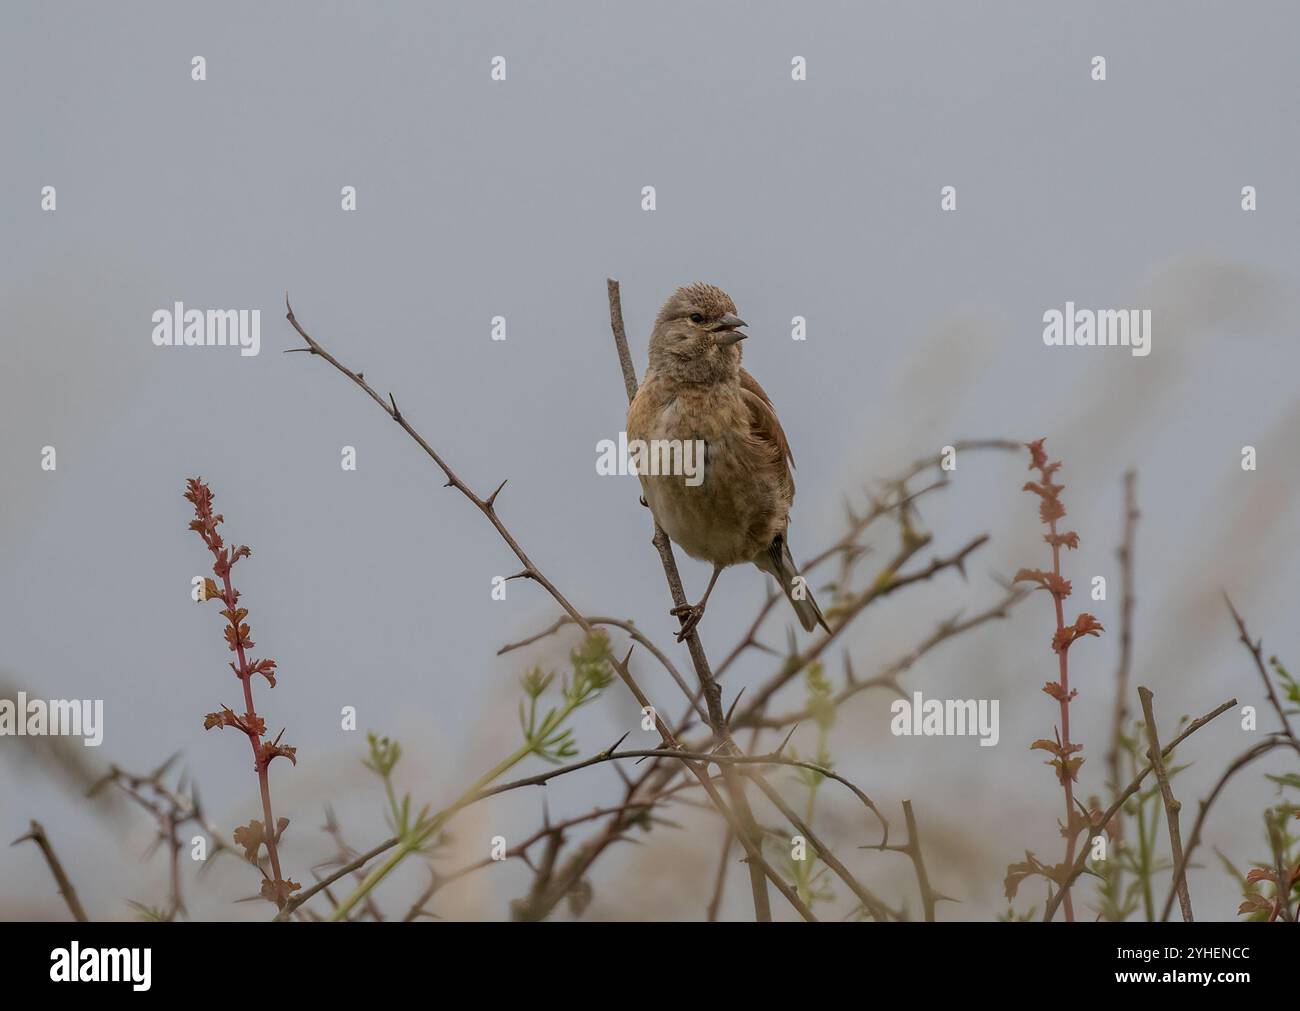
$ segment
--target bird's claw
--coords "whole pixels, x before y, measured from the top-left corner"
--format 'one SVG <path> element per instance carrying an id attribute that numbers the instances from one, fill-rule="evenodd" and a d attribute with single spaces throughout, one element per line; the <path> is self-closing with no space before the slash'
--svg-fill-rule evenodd
<path id="1" fill-rule="evenodd" d="M 681 620 L 682 624 L 676 636 L 676 641 L 680 643 L 696 628 L 704 613 L 704 607 L 702 603 L 695 605 L 681 605 L 670 610 L 669 614 Z"/>

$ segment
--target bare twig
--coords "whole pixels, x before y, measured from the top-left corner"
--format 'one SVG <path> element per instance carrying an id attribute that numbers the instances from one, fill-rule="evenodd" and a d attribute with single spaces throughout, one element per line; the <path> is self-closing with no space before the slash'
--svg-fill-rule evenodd
<path id="1" fill-rule="evenodd" d="M 1193 922 L 1193 916 L 1185 873 L 1185 861 L 1182 846 L 1179 819 L 1181 804 L 1174 796 L 1163 761 L 1153 709 L 1153 695 L 1146 687 L 1139 686 L 1138 691 L 1144 715 L 1152 765 L 1159 784 L 1166 812 L 1173 860 L 1176 867 L 1182 868 L 1184 873 L 1174 875 L 1174 886 L 1177 890 L 1184 922 Z"/>
<path id="2" fill-rule="evenodd" d="M 915 818 L 910 799 L 902 802 L 908 835 L 906 845 L 885 847 L 888 849 L 905 854 L 911 859 L 917 879 L 926 922 L 934 922 L 937 902 L 943 900 L 953 901 L 933 890 L 924 862 Z"/>
<path id="3" fill-rule="evenodd" d="M 1295 751 L 1300 755 L 1300 742 L 1293 729 L 1286 711 L 1277 696 L 1272 681 L 1267 672 L 1263 659 L 1261 642 L 1251 639 L 1243 619 L 1225 592 L 1224 597 L 1236 623 L 1239 633 L 1240 640 L 1248 649 L 1263 682 L 1271 705 L 1278 717 L 1283 731 Z"/>
<path id="4" fill-rule="evenodd" d="M 40 849 L 58 885 L 59 891 L 77 921 L 84 923 L 89 921 L 73 886 L 55 852 L 42 825 L 31 819 L 29 832 L 15 840 L 11 845 L 16 845 L 25 841 L 33 841 Z"/>
<path id="5" fill-rule="evenodd" d="M 1121 599 L 1119 640 L 1120 650 L 1116 676 L 1116 691 L 1111 741 L 1106 760 L 1109 779 L 1108 785 L 1112 793 L 1120 788 L 1121 740 L 1128 721 L 1128 686 L 1132 655 L 1132 622 L 1136 599 L 1134 593 L 1135 539 L 1136 524 L 1140 516 L 1136 502 L 1136 473 L 1130 470 L 1124 474 L 1125 519 L 1123 541 L 1116 551 L 1121 573 Z"/>
<path id="6" fill-rule="evenodd" d="M 833 770 L 812 762 L 787 757 L 778 753 L 759 755 L 748 755 L 731 751 L 693 752 L 680 747 L 673 748 L 647 749 L 633 749 L 603 752 L 584 760 L 505 783 L 487 787 L 472 797 L 469 803 L 527 786 L 544 786 L 551 780 L 563 775 L 608 762 L 631 758 L 660 758 L 680 760 L 685 763 L 717 764 L 723 768 L 735 766 L 783 766 L 811 771 L 843 785 L 870 811 L 881 824 L 883 836 L 880 846 L 888 845 L 888 822 L 868 795 L 848 779 Z M 799 828 L 802 823 L 791 821 Z"/>
<path id="7" fill-rule="evenodd" d="M 725 832 L 714 883 L 712 895 L 706 911 L 707 922 L 716 922 L 719 909 L 723 898 L 731 850 L 734 842 L 734 835 L 729 830 Z"/>

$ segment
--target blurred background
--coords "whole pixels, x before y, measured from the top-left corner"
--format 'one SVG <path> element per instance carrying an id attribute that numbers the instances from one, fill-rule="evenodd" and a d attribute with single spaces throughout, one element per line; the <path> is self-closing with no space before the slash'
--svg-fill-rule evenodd
<path id="1" fill-rule="evenodd" d="M 1164 733 L 1232 696 L 1262 709 L 1256 735 L 1230 713 L 1189 741 L 1175 789 L 1191 812 L 1230 759 L 1276 725 L 1220 594 L 1227 590 L 1266 650 L 1300 666 L 1296 623 L 1300 401 L 1297 397 L 1297 8 L 1290 4 L 661 3 L 657 5 L 394 4 L 8 4 L 0 36 L 4 368 L 0 370 L 0 694 L 105 700 L 104 745 L 0 737 L 0 840 L 43 822 L 92 918 L 127 918 L 166 895 L 168 868 L 148 816 L 123 799 L 84 800 L 83 787 L 112 763 L 143 773 L 175 753 L 224 832 L 261 815 L 245 743 L 202 726 L 203 714 L 238 699 L 216 613 L 190 601 L 191 579 L 211 568 L 181 495 L 189 475 L 211 481 L 229 540 L 254 548 L 236 573 L 258 649 L 282 667 L 276 689 L 257 688 L 258 708 L 300 756 L 270 770 L 276 814 L 291 818 L 281 857 L 296 881 L 334 853 L 325 804 L 358 850 L 387 837 L 382 784 L 362 766 L 367 730 L 402 741 L 396 784 L 438 808 L 518 743 L 518 679 L 532 665 L 564 669 L 573 630 L 499 657 L 500 645 L 534 634 L 560 614 L 539 586 L 518 580 L 495 602 L 490 581 L 519 569 L 496 533 L 374 405 L 320 360 L 280 352 L 300 343 L 283 319 L 284 291 L 312 335 L 386 393 L 480 495 L 509 478 L 497 508 L 536 563 L 582 611 L 630 618 L 689 672 L 635 479 L 596 476 L 595 443 L 622 430 L 626 401 L 609 329 L 604 278 L 618 277 L 638 371 L 655 310 L 676 285 L 706 279 L 727 289 L 750 325 L 745 362 L 774 400 L 799 463 L 791 542 L 802 559 L 840 538 L 845 497 L 856 503 L 910 463 L 960 439 L 1047 437 L 1081 547 L 1065 559 L 1075 610 L 1091 610 L 1109 630 L 1074 649 L 1072 737 L 1086 745 L 1080 796 L 1102 793 L 1118 654 L 1122 474 L 1135 468 L 1139 509 L 1132 683 L 1151 686 Z M 918 661 L 902 683 L 931 697 L 1000 699 L 1001 742 L 891 736 L 888 692 L 863 693 L 842 707 L 828 743 L 834 762 L 900 824 L 899 800 L 913 799 L 935 888 L 961 900 L 939 916 L 980 920 L 1004 911 L 1003 872 L 1027 850 L 1059 860 L 1060 787 L 1028 742 L 1051 734 L 1057 708 L 1038 688 L 1055 675 L 1050 598 L 1039 595 Z M 995 579 L 1049 563 L 1021 452 L 961 453 L 951 485 L 922 499 L 918 525 L 936 538 L 911 567 L 990 533 L 962 578 L 951 571 L 872 606 L 843 639 L 856 671 L 868 675 L 916 646 L 944 616 L 986 608 L 1003 594 Z M 612 848 L 592 868 L 589 919 L 702 918 L 722 839 L 714 816 L 682 807 L 638 845 Z M 1244 865 L 1267 856 L 1260 811 L 1278 796 L 1263 774 L 1295 767 L 1276 755 L 1236 779 L 1208 822 L 1190 888 L 1199 919 L 1233 919 L 1240 891 L 1211 848 Z M 878 837 L 849 793 L 823 788 L 815 823 L 839 854 L 888 901 L 919 909 L 907 860 L 856 849 Z M 261 308 L 262 353 L 153 347 L 151 313 L 178 300 L 193 308 Z M 1081 307 L 1152 309 L 1153 353 L 1043 346 L 1041 315 L 1070 299 Z M 508 793 L 459 816 L 443 867 L 481 858 L 495 834 L 517 842 L 542 824 L 542 791 Z M 225 858 L 198 881 L 185 860 L 185 903 L 193 918 L 268 918 L 252 869 Z M 0 917 L 67 916 L 37 848 L 0 846 Z M 447 887 L 432 908 L 445 918 L 500 919 L 532 877 L 514 860 Z M 768 589 L 754 570 L 728 570 L 711 600 L 701 638 L 716 661 L 743 635 Z M 615 683 L 574 724 L 584 756 L 630 731 L 629 746 L 653 746 L 633 700 Z M 619 799 L 620 779 L 605 765 L 555 781 L 544 793 L 557 820 Z M 400 914 L 429 878 L 414 860 L 377 890 L 379 904 Z M 724 699 L 771 676 L 781 660 L 749 651 L 726 676 Z M 681 712 L 680 692 L 641 650 L 632 670 L 665 711 Z M 882 522 L 861 565 L 866 579 L 897 550 L 898 528 Z M 720 916 L 751 916 L 742 869 L 734 864 Z M 682 558 L 688 596 L 702 593 L 708 567 Z M 763 634 L 781 648 L 792 616 L 782 607 Z M 1042 906 L 1042 884 L 1027 885 L 1016 907 Z M 1094 575 L 1108 577 L 1108 600 L 1087 599 Z M 940 187 L 956 186 L 957 211 L 940 212 Z M 1258 448 L 1258 471 L 1242 472 L 1242 446 Z M 811 723 L 793 741 L 804 754 L 817 746 Z M 790 340 L 791 317 L 807 318 L 807 341 Z M 507 317 L 507 341 L 490 340 L 492 317 Z M 356 472 L 340 469 L 342 446 L 357 447 Z M 357 211 L 339 209 L 343 186 L 356 186 Z M 40 209 L 43 186 L 57 187 L 57 211 Z M 1257 188 L 1258 211 L 1240 209 L 1245 185 Z M 807 81 L 791 81 L 792 57 L 807 59 Z M 803 704 L 795 682 L 773 710 Z M 657 210 L 641 210 L 642 186 L 656 187 Z M 1090 79 L 1095 55 L 1107 58 L 1107 81 Z M 57 471 L 40 468 L 45 445 L 57 448 Z M 342 707 L 356 707 L 358 729 L 341 729 Z"/>

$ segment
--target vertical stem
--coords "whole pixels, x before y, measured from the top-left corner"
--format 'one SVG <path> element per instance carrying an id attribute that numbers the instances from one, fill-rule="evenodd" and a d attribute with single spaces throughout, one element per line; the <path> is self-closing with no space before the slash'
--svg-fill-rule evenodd
<path id="1" fill-rule="evenodd" d="M 1154 919 L 1154 903 L 1151 885 L 1151 847 L 1147 833 L 1145 811 L 1140 795 L 1139 795 L 1136 813 L 1139 848 L 1139 876 L 1142 886 L 1144 907 L 1146 914 L 1147 921 L 1151 923 Z"/>
<path id="2" fill-rule="evenodd" d="M 921 851 L 918 830 L 910 799 L 902 802 L 908 834 L 906 851 L 912 860 L 917 877 L 925 913 L 926 922 L 934 922 L 937 897 L 931 886 Z M 1067 893 L 1066 900 L 1068 904 L 1069 898 Z"/>
<path id="3" fill-rule="evenodd" d="M 275 882 L 283 880 L 279 863 L 276 842 L 276 824 L 273 818 L 270 795 L 268 769 L 260 750 L 261 736 L 248 733 L 248 738 L 253 754 L 258 778 L 264 817 L 264 830 L 265 843 Z M 239 664 L 239 677 L 242 683 L 247 714 L 257 717 L 251 687 L 251 676 L 243 647 L 239 640 L 238 623 L 232 621 L 236 634 L 235 639 Z M 223 576 L 224 601 L 233 613 L 235 597 L 228 570 Z"/>
<path id="4" fill-rule="evenodd" d="M 1158 781 L 1166 813 L 1173 861 L 1176 870 L 1174 884 L 1177 891 L 1184 922 L 1193 922 L 1193 915 L 1185 873 L 1185 864 L 1179 822 L 1181 803 L 1174 797 L 1161 751 L 1153 710 L 1153 695 L 1147 688 L 1139 686 L 1138 691 L 1146 723 L 1147 734 L 1151 750 L 1151 764 Z"/>
<path id="5" fill-rule="evenodd" d="M 1132 653 L 1132 617 L 1135 604 L 1134 582 L 1135 527 L 1139 517 L 1135 495 L 1136 473 L 1128 470 L 1124 476 L 1125 521 L 1123 542 L 1116 552 L 1121 572 L 1121 600 L 1120 655 L 1116 675 L 1116 695 L 1110 748 L 1107 757 L 1109 788 L 1113 797 L 1121 788 L 1120 756 L 1122 735 L 1128 720 L 1128 685 Z"/>
<path id="6" fill-rule="evenodd" d="M 30 832 L 14 841 L 16 843 L 33 840 L 41 851 L 58 885 L 59 889 L 75 919 L 80 923 L 90 922 L 81 904 L 74 888 L 55 852 L 42 825 L 34 820 L 30 820 Z"/>
<path id="7" fill-rule="evenodd" d="M 1065 863 L 1072 866 L 1074 860 L 1075 834 L 1071 828 L 1075 816 L 1071 774 L 1069 770 L 1070 748 L 1068 650 L 1062 649 L 1058 654 L 1059 683 L 1061 691 L 1060 699 L 1062 762 L 1062 776 L 1065 806 L 1065 821 L 1067 844 Z M 1056 541 L 1057 526 L 1054 518 L 1049 524 L 1052 540 L 1053 571 L 1058 578 L 1061 574 L 1060 563 L 1060 544 Z M 1058 633 L 1065 628 L 1062 598 L 1053 591 L 1057 629 Z M 1067 922 L 1073 922 L 1072 898 L 1067 886 L 1064 897 L 1064 909 Z"/>

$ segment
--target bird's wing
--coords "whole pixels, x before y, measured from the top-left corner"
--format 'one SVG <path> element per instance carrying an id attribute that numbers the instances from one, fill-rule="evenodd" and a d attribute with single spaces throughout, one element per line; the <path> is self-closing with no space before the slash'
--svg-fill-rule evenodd
<path id="1" fill-rule="evenodd" d="M 794 465 L 793 455 L 786 437 L 770 400 L 761 386 L 745 369 L 741 368 L 739 376 L 743 399 L 750 412 L 753 435 L 758 439 L 775 446 L 780 451 L 780 458 L 792 469 Z"/>

